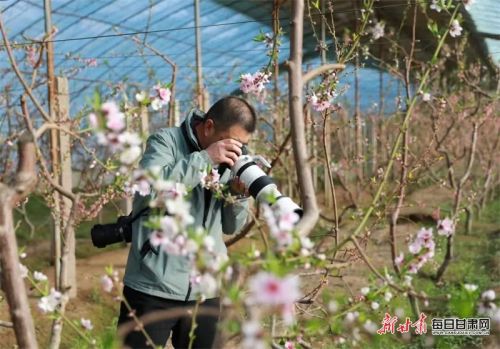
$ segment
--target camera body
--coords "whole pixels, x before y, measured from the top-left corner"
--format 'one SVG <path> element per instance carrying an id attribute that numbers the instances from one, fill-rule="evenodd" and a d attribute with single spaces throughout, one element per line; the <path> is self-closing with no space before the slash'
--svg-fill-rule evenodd
<path id="1" fill-rule="evenodd" d="M 132 236 L 132 224 L 135 219 L 131 214 L 127 216 L 122 216 L 118 217 L 117 222 L 109 224 L 98 224 L 93 226 L 91 230 L 91 237 L 93 245 L 98 248 L 103 248 L 108 245 L 120 242 L 131 242 Z"/>

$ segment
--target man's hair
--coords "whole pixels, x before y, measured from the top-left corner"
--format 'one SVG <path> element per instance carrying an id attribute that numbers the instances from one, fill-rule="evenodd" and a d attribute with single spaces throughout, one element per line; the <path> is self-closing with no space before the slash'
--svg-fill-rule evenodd
<path id="1" fill-rule="evenodd" d="M 214 121 L 216 130 L 226 130 L 235 125 L 239 125 L 244 128 L 247 132 L 251 133 L 255 131 L 256 125 L 256 119 L 257 119 L 255 110 L 245 99 L 234 96 L 226 96 L 214 103 L 206 114 L 206 120 L 211 119 Z"/>

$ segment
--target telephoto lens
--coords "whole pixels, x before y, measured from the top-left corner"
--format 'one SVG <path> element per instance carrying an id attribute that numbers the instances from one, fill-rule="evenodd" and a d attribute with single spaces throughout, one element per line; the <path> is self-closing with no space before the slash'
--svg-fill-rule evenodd
<path id="1" fill-rule="evenodd" d="M 303 209 L 299 206 L 290 198 L 283 195 L 278 189 L 272 178 L 265 173 L 257 164 L 256 161 L 262 162 L 265 166 L 270 167 L 270 166 L 264 158 L 260 156 L 242 155 L 238 159 L 232 168 L 233 176 L 238 176 L 248 189 L 251 196 L 261 203 L 266 203 L 278 208 L 280 212 L 296 212 L 301 218 L 303 214 Z"/>

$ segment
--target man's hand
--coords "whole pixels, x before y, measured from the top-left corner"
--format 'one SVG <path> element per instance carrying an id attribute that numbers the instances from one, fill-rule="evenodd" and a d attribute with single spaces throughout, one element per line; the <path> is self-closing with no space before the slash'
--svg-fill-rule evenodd
<path id="1" fill-rule="evenodd" d="M 242 143 L 233 139 L 224 139 L 213 143 L 205 149 L 213 163 L 213 164 L 217 165 L 225 163 L 232 167 L 242 153 L 241 149 Z"/>

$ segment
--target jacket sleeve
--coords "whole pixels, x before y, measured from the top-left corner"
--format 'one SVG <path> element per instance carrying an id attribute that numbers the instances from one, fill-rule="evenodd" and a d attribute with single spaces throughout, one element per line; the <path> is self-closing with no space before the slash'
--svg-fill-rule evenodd
<path id="1" fill-rule="evenodd" d="M 242 229 L 247 219 L 248 215 L 249 206 L 250 198 L 246 198 L 238 200 L 233 204 L 229 204 L 223 205 L 222 210 L 222 229 L 224 234 L 233 234 L 237 232 Z"/>
<path id="2" fill-rule="evenodd" d="M 163 178 L 178 182 L 185 184 L 187 188 L 194 188 L 201 182 L 200 172 L 206 168 L 208 164 L 211 164 L 211 160 L 208 154 L 205 150 L 193 152 L 178 159 L 175 158 L 176 143 L 173 135 L 168 133 L 164 136 L 160 133 L 155 133 L 148 138 L 145 151 L 140 163 L 141 168 L 147 168 L 155 166 L 160 166 L 163 171 Z"/>

